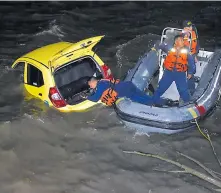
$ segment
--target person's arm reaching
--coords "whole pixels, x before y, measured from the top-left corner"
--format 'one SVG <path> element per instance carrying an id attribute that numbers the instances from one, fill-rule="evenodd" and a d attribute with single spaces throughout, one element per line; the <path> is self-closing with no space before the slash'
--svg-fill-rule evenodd
<path id="1" fill-rule="evenodd" d="M 102 89 L 98 86 L 97 89 L 94 94 L 88 96 L 87 99 L 94 102 L 98 102 L 100 99 L 103 93 Z"/>
<path id="2" fill-rule="evenodd" d="M 160 49 L 166 53 L 167 54 L 171 47 L 170 45 L 169 47 L 169 45 L 165 43 L 161 43 L 159 46 L 159 50 Z"/>
<path id="3" fill-rule="evenodd" d="M 107 79 L 106 81 L 98 81 L 95 93 L 87 97 L 87 99 L 92 101 L 95 102 L 99 101 L 104 91 L 108 89 L 109 87 L 110 89 L 110 83 Z"/>
<path id="4" fill-rule="evenodd" d="M 171 47 L 165 43 L 163 42 L 162 44 L 160 41 L 156 41 L 155 45 L 154 46 L 155 50 L 163 49 L 161 50 L 165 52 L 167 53 Z"/>

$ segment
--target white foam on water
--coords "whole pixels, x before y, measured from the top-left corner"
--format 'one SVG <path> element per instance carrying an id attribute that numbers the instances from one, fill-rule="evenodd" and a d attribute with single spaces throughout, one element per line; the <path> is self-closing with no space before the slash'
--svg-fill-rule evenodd
<path id="1" fill-rule="evenodd" d="M 57 23 L 56 25 L 56 20 L 52 20 L 54 21 L 51 21 L 49 25 L 49 29 L 45 30 L 42 31 L 35 34 L 35 36 L 40 36 L 48 34 L 53 35 L 54 35 L 61 38 L 62 37 L 64 37 L 64 33 L 61 29 L 61 28 Z"/>

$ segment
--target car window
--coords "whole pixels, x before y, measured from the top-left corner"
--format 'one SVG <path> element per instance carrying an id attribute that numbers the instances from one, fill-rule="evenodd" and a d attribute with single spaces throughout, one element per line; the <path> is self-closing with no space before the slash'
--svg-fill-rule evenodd
<path id="1" fill-rule="evenodd" d="M 17 70 L 24 73 L 25 62 L 18 62 L 17 64 L 16 62 L 15 69 Z"/>
<path id="2" fill-rule="evenodd" d="M 18 79 L 22 82 L 24 82 L 24 74 L 25 62 L 20 62 L 16 63 L 15 67 L 14 76 L 18 77 Z"/>
<path id="3" fill-rule="evenodd" d="M 39 87 L 43 85 L 44 85 L 43 75 L 41 71 L 37 68 L 30 64 L 28 64 L 27 67 L 27 84 L 34 86 Z"/>

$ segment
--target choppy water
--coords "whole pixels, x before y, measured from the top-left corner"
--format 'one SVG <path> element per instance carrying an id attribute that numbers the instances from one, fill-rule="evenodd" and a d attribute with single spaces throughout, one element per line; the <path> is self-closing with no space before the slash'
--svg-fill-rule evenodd
<path id="1" fill-rule="evenodd" d="M 181 175 L 157 172 L 152 169 L 170 170 L 172 166 L 156 159 L 126 155 L 121 150 L 135 150 L 161 154 L 184 163 L 194 168 L 197 166 L 177 156 L 176 151 L 180 151 L 199 160 L 209 167 L 217 171 L 221 171 L 212 153 L 209 143 L 201 136 L 197 130 L 171 136 L 159 135 L 150 136 L 137 134 L 133 131 L 128 131 L 119 120 L 113 110 L 99 106 L 85 113 L 62 114 L 46 107 L 40 102 L 36 100 L 24 100 L 19 72 L 10 71 L 10 66 L 15 59 L 25 53 L 41 46 L 59 41 L 75 41 L 92 36 L 106 34 L 105 38 L 100 44 L 99 54 L 102 58 L 112 69 L 116 77 L 123 77 L 127 70 L 132 67 L 142 53 L 149 49 L 153 40 L 159 36 L 165 26 L 180 27 L 183 19 L 193 19 L 198 28 L 201 46 L 208 50 L 212 50 L 221 46 L 220 32 L 221 4 L 217 2 L 211 3 L 207 2 L 170 2 L 95 2 L 21 2 L 17 3 L 9 2 L 0 2 L 0 19 L 1 23 L 0 32 L 0 122 L 0 187 L 1 193 L 99 193 L 179 193 L 211 192 L 213 186 L 187 174 Z M 221 122 L 219 118 L 221 114 L 221 109 L 218 107 L 214 114 L 201 124 L 202 128 L 207 128 L 211 135 L 214 145 L 218 152 L 221 144 L 220 135 Z"/>

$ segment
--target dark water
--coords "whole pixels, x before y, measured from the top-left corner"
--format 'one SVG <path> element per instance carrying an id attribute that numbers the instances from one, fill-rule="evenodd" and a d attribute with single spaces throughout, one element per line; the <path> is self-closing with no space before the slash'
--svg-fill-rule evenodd
<path id="1" fill-rule="evenodd" d="M 112 69 L 115 76 L 121 78 L 129 68 L 133 66 L 141 54 L 150 48 L 154 39 L 158 38 L 165 26 L 180 27 L 183 19 L 192 19 L 197 26 L 200 38 L 200 44 L 207 50 L 213 50 L 221 47 L 220 31 L 221 7 L 220 2 L 169 2 L 35 2 L 0 2 L 0 19 L 1 23 L 0 30 L 0 85 L 1 89 L 0 96 L 0 185 L 1 193 L 87 193 L 178 193 L 185 193 L 212 192 L 213 186 L 187 174 L 182 175 L 156 172 L 152 169 L 170 170 L 175 168 L 168 164 L 152 158 L 125 155 L 121 150 L 136 150 L 164 155 L 195 168 L 198 166 L 177 156 L 176 151 L 180 151 L 199 160 L 209 167 L 217 171 L 221 171 L 213 155 L 209 144 L 200 134 L 197 130 L 171 136 L 157 135 L 148 136 L 128 131 L 118 119 L 112 109 L 99 106 L 85 113 L 62 114 L 46 107 L 38 100 L 27 100 L 23 95 L 20 73 L 10 69 L 12 62 L 21 55 L 41 46 L 60 41 L 76 41 L 93 36 L 105 34 L 105 38 L 99 45 L 99 54 L 102 58 Z M 201 123 L 201 127 L 209 130 L 215 147 L 219 153 L 219 148 L 221 144 L 220 135 L 221 122 L 219 118 L 221 114 L 221 109 L 218 107 L 213 115 Z"/>

